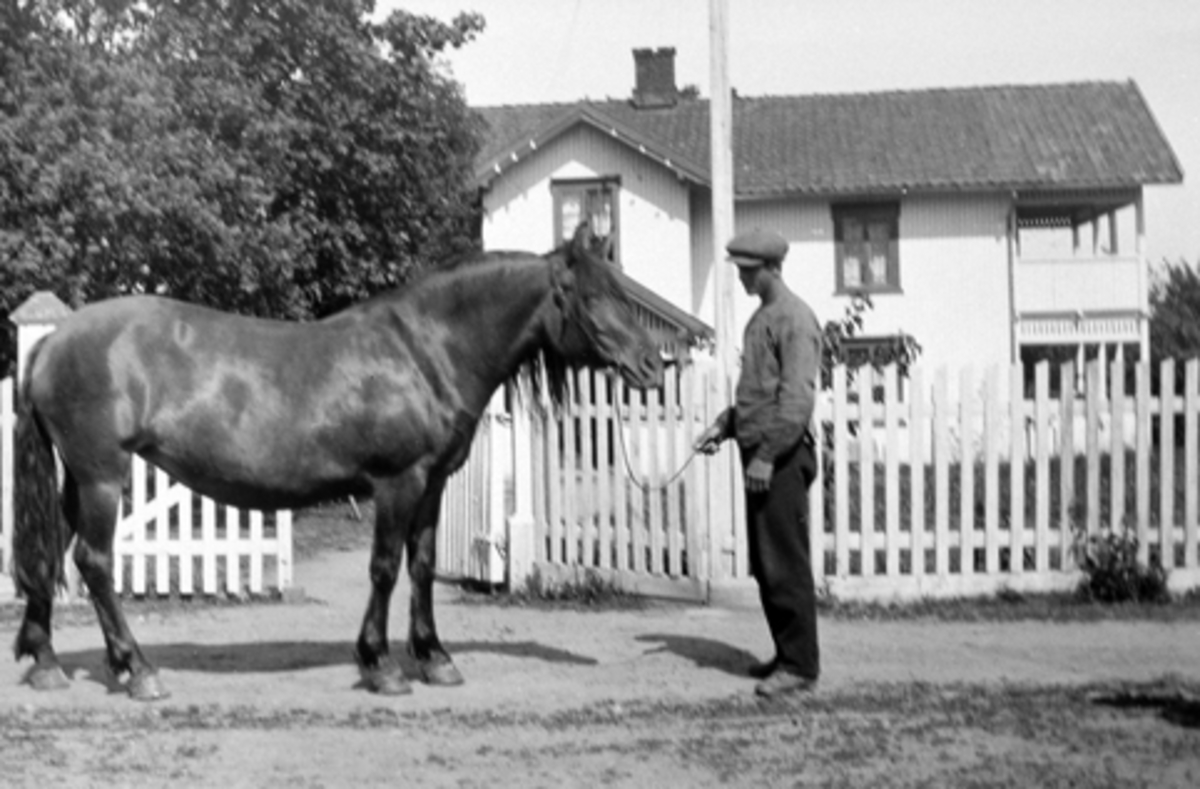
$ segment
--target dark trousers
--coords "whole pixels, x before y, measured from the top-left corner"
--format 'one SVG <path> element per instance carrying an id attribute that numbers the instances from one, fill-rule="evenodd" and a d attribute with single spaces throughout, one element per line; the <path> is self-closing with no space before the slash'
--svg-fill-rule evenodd
<path id="1" fill-rule="evenodd" d="M 769 490 L 762 494 L 746 494 L 747 530 L 751 571 L 759 586 L 761 602 L 776 649 L 776 658 L 783 668 L 807 678 L 816 679 L 820 671 L 815 590 L 809 544 L 807 492 L 815 477 L 816 461 L 812 446 L 806 441 L 776 460 Z M 745 467 L 752 457 L 744 452 L 742 460 Z"/>

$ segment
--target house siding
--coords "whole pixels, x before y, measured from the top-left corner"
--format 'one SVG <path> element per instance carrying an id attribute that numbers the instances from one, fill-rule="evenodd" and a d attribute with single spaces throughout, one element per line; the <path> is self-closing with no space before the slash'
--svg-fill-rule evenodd
<path id="1" fill-rule="evenodd" d="M 625 272 L 675 305 L 715 326 L 713 265 L 726 266 L 720 248 L 714 250 L 709 189 L 682 181 L 669 168 L 592 126 L 581 124 L 512 163 L 484 197 L 484 247 L 543 251 L 553 246 L 553 201 L 550 186 L 552 179 L 620 175 L 620 249 Z M 1013 360 L 1007 222 L 1012 198 L 1005 192 L 950 192 L 900 196 L 900 293 L 873 296 L 874 308 L 866 314 L 863 334 L 909 333 L 922 345 L 921 364 L 927 368 L 973 366 L 978 373 Z M 834 236 L 831 203 L 826 197 L 771 200 L 743 200 L 736 206 L 735 225 L 739 231 L 758 226 L 779 231 L 792 245 L 784 270 L 785 280 L 811 304 L 822 322 L 841 318 L 849 299 L 836 293 Z M 738 334 L 758 304 L 734 282 L 734 316 Z"/>
<path id="2" fill-rule="evenodd" d="M 866 314 L 863 333 L 870 335 L 907 332 L 922 345 L 921 363 L 926 367 L 972 365 L 978 370 L 1011 362 L 1011 343 L 1007 232 L 1008 200 L 1002 195 L 955 195 L 902 197 L 900 213 L 900 264 L 902 293 L 873 295 L 874 308 Z M 823 322 L 841 318 L 849 299 L 836 294 L 833 224 L 830 203 L 823 200 L 750 202 L 739 205 L 735 216 L 738 231 L 756 227 L 770 228 L 784 235 L 792 245 L 784 267 L 785 282 L 808 301 Z M 735 305 L 739 326 L 745 323 L 754 307 L 754 302 L 740 293 Z"/>
<path id="3" fill-rule="evenodd" d="M 505 171 L 505 178 L 496 179 L 484 199 L 483 243 L 486 249 L 524 249 L 542 252 L 555 244 L 551 180 L 559 178 L 586 178 L 620 174 L 619 239 L 622 266 L 625 272 L 683 310 L 694 312 L 691 283 L 684 275 L 690 266 L 689 203 L 688 188 L 670 170 L 591 127 L 580 126 L 550 142 Z"/>

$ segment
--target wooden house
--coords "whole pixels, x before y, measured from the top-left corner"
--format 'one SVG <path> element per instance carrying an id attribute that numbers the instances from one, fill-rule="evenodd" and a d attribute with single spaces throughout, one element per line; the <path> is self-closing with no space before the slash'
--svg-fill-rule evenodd
<path id="1" fill-rule="evenodd" d="M 852 294 L 869 293 L 873 304 L 863 331 L 868 344 L 906 333 L 918 340 L 926 366 L 1007 365 L 1049 345 L 1074 350 L 1107 346 L 1110 355 L 1148 353 L 1145 186 L 1182 182 L 1179 163 L 1137 85 L 1131 81 L 924 90 L 836 95 L 735 97 L 733 112 L 735 224 L 738 231 L 757 226 L 777 230 L 792 244 L 784 268 L 786 279 L 825 320 L 840 318 Z M 478 108 L 488 128 L 476 171 L 484 205 L 483 242 L 487 248 L 549 246 L 585 218 L 613 241 L 613 264 L 678 310 L 712 323 L 715 265 L 722 265 L 724 239 L 712 239 L 709 164 L 709 103 L 676 89 L 673 49 L 635 50 L 636 82 L 630 99 Z M 740 293 L 735 313 L 742 324 L 755 305 Z"/>

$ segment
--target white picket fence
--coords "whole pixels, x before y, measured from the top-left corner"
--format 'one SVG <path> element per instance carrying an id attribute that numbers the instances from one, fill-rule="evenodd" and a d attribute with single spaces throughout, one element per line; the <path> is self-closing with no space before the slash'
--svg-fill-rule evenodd
<path id="1" fill-rule="evenodd" d="M 822 475 L 810 492 L 810 509 L 821 527 L 810 529 L 815 575 L 837 596 L 847 598 L 907 598 L 1066 588 L 1078 582 L 1075 548 L 1090 536 L 1131 529 L 1142 560 L 1161 563 L 1174 590 L 1200 587 L 1200 362 L 1149 364 L 1088 365 L 1082 396 L 1068 383 L 1066 396 L 1051 396 L 1049 365 L 1038 365 L 1028 392 L 1023 368 L 926 372 L 918 367 L 902 382 L 894 369 L 860 371 L 853 386 L 839 369 L 816 411 L 822 434 Z M 530 545 L 527 569 L 602 572 L 639 591 L 712 600 L 725 588 L 748 586 L 748 560 L 738 467 L 732 451 L 693 460 L 677 478 L 692 441 L 729 398 L 729 385 L 698 365 L 673 376 L 664 392 L 644 396 L 600 377 L 580 376 L 562 416 L 537 407 L 522 421 L 501 410 L 485 418 L 469 463 L 448 485 L 439 539 L 439 570 L 444 574 L 521 583 L 510 571 L 521 540 Z M 139 461 L 117 534 L 118 586 L 135 594 L 258 593 L 292 584 L 291 514 L 247 514 L 198 499 Z M 8 381 L 0 383 L 0 568 L 11 562 L 13 393 Z M 514 529 L 514 501 L 530 501 L 528 534 Z M 1074 381 L 1074 369 L 1065 364 L 1061 380 Z M 514 490 L 519 479 L 528 479 L 530 491 Z M 1152 372 L 1162 381 L 1152 392 Z"/>
<path id="2" fill-rule="evenodd" d="M 843 369 L 835 373 L 832 396 L 820 411 L 825 430 L 831 431 L 832 456 L 822 466 L 833 475 L 830 483 L 813 486 L 813 511 L 824 513 L 824 528 L 813 532 L 814 563 L 835 594 L 856 597 L 916 597 L 1067 588 L 1079 580 L 1076 550 L 1091 537 L 1109 533 L 1136 537 L 1141 562 L 1157 561 L 1168 571 L 1171 587 L 1180 590 L 1200 586 L 1200 525 L 1197 514 L 1200 467 L 1197 450 L 1200 392 L 1197 360 L 1184 365 L 1184 395 L 1175 394 L 1177 364 L 1171 360 L 1160 365 L 1160 390 L 1152 395 L 1150 364 L 1131 365 L 1135 384 L 1127 391 L 1125 363 L 1113 363 L 1106 380 L 1095 361 L 1087 367 L 1085 394 L 1077 398 L 1070 382 L 1066 397 L 1050 398 L 1050 366 L 1036 366 L 1032 397 L 1026 396 L 1024 368 L 990 369 L 980 378 L 969 368 L 958 373 L 958 399 L 951 399 L 949 374 L 939 370 L 930 389 L 923 369 L 914 370 L 901 398 L 894 367 L 878 375 L 863 370 L 851 392 Z M 1072 364 L 1063 366 L 1060 380 L 1074 381 Z M 1182 420 L 1183 436 L 1175 434 L 1176 420 Z"/>
<path id="3" fill-rule="evenodd" d="M 292 514 L 289 510 L 270 513 L 243 510 L 219 504 L 175 482 L 165 473 L 135 456 L 133 461 L 129 497 L 124 501 L 114 543 L 116 591 L 129 591 L 136 595 L 200 594 L 257 595 L 290 587 L 293 581 L 292 540 Z"/>
<path id="4" fill-rule="evenodd" d="M 293 582 L 292 537 L 292 512 L 263 513 L 224 506 L 197 494 L 170 479 L 165 473 L 135 456 L 114 542 L 114 580 L 117 591 L 139 595 L 260 595 L 289 588 Z M 0 381 L 0 575 L 9 570 L 12 560 L 13 486 L 15 413 L 12 378 Z M 69 590 L 73 595 L 82 592 L 74 566 L 68 561 Z"/>
<path id="5" fill-rule="evenodd" d="M 1067 383 L 1065 396 L 1050 396 L 1050 366 L 1035 367 L 1029 393 L 1023 367 L 935 372 L 916 369 L 902 382 L 895 369 L 859 371 L 852 386 L 849 370 L 838 369 L 816 408 L 822 449 L 821 475 L 810 491 L 811 541 L 815 577 L 841 598 L 912 598 L 1071 588 L 1080 580 L 1075 548 L 1108 531 L 1136 537 L 1142 562 L 1160 562 L 1177 591 L 1200 585 L 1200 455 L 1200 362 L 1181 364 L 1088 366 L 1082 395 L 1076 393 L 1072 365 L 1055 370 Z M 713 458 L 695 458 L 680 475 L 694 439 L 730 399 L 730 386 L 713 371 L 696 365 L 670 377 L 664 392 L 644 395 L 590 373 L 578 376 L 562 414 L 534 407 L 524 434 L 496 429 L 481 431 L 473 455 L 529 458 L 533 560 L 519 565 L 562 577 L 591 571 L 638 591 L 697 599 L 719 599 L 731 590 L 751 591 L 739 466 L 731 449 Z M 446 497 L 459 505 L 442 513 L 443 546 L 492 544 L 511 563 L 525 536 L 520 528 L 504 528 L 514 502 L 512 463 L 491 462 L 491 473 L 473 457 L 471 471 L 452 480 Z M 439 557 L 439 568 L 451 575 L 472 572 L 449 556 Z M 494 413 L 490 424 L 509 424 L 510 414 Z M 1152 393 L 1151 372 L 1163 381 Z"/>
<path id="6" fill-rule="evenodd" d="M 535 565 L 545 574 L 555 567 L 584 567 L 599 570 L 626 586 L 642 592 L 695 599 L 705 596 L 705 581 L 719 573 L 723 546 L 711 546 L 707 531 L 735 521 L 708 517 L 710 474 L 719 473 L 719 465 L 688 461 L 691 442 L 715 412 L 701 390 L 707 379 L 692 372 L 668 374 L 662 390 L 646 392 L 628 389 L 621 380 L 582 370 L 571 382 L 566 413 L 561 419 L 545 408 L 532 423 L 534 482 Z"/>

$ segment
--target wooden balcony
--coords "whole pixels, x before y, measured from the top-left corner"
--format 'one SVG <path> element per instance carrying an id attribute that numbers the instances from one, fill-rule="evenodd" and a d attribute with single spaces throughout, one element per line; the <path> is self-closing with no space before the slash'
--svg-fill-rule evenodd
<path id="1" fill-rule="evenodd" d="M 1018 337 L 1023 344 L 1054 344 L 1062 342 L 1122 342 L 1138 340 L 1148 306 L 1145 274 L 1140 258 L 1106 256 L 1051 259 L 1018 260 L 1014 274 L 1015 296 L 1014 310 L 1018 319 Z"/>
<path id="2" fill-rule="evenodd" d="M 1018 261 L 1015 273 L 1015 309 L 1017 313 L 1136 312 L 1142 311 L 1147 307 L 1140 261 L 1135 257 L 1102 257 L 1098 258 L 1074 258 Z"/>

